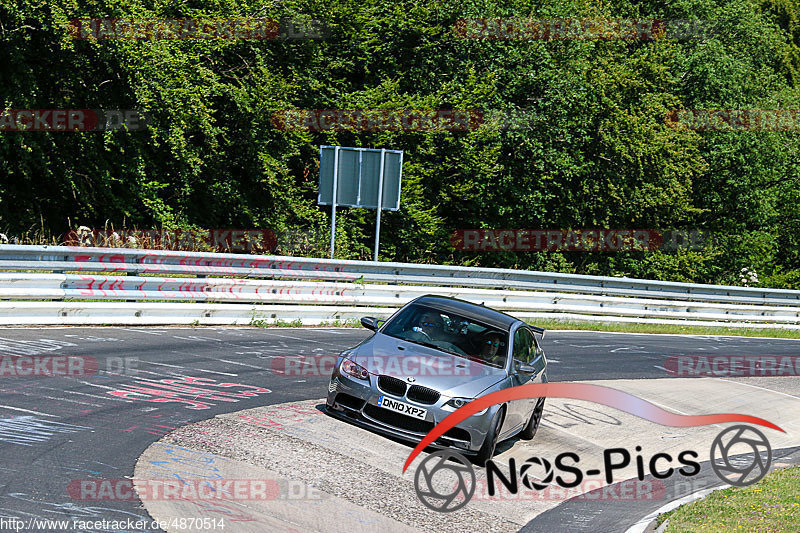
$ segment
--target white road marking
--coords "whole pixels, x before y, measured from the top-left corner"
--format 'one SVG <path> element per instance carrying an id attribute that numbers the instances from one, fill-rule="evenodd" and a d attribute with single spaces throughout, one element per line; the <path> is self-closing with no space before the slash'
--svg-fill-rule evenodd
<path id="1" fill-rule="evenodd" d="M 115 391 L 119 389 L 116 387 L 110 387 L 102 385 L 96 384 L 90 382 L 79 380 L 80 383 L 90 386 Z"/>
<path id="2" fill-rule="evenodd" d="M 556 425 L 552 425 L 553 423 L 548 422 L 546 418 L 543 416 L 540 423 L 544 425 L 549 429 L 560 431 L 567 434 L 571 437 L 577 438 L 590 444 L 594 447 L 602 448 L 602 445 L 581 436 L 575 433 L 566 430 L 566 428 L 560 427 Z"/>
<path id="3" fill-rule="evenodd" d="M 266 370 L 262 367 L 256 366 L 238 362 L 221 359 L 217 360 L 223 362 L 227 363 L 232 364 L 254 368 L 260 370 Z"/>
<path id="4" fill-rule="evenodd" d="M 327 342 L 313 340 L 309 339 L 294 337 L 287 335 L 281 335 L 270 333 L 265 332 L 265 334 L 274 336 L 284 338 L 305 342 L 310 342 L 332 346 L 338 346 L 338 345 Z"/>
<path id="5" fill-rule="evenodd" d="M 179 366 L 161 363 L 151 362 L 146 362 L 149 364 L 168 367 L 176 368 L 184 372 L 191 371 L 200 371 L 204 372 L 235 377 L 238 377 L 238 374 L 234 373 L 229 373 L 220 371 L 216 371 L 199 368 Z M 175 374 L 184 377 L 188 377 L 188 374 Z"/>
<path id="6" fill-rule="evenodd" d="M 158 333 L 151 331 L 142 330 L 125 328 L 120 328 L 124 331 L 129 331 L 139 333 L 143 333 L 153 335 L 161 336 L 162 334 L 163 333 Z"/>
<path id="7" fill-rule="evenodd" d="M 11 410 L 29 413 L 39 415 L 51 417 L 59 418 L 62 416 L 57 415 L 49 414 L 37 411 L 25 409 L 20 408 L 6 405 L 0 405 L 0 408 L 3 408 Z"/>
<path id="8" fill-rule="evenodd" d="M 800 400 L 800 397 L 796 396 L 790 394 L 759 386 L 741 382 L 729 380 L 722 378 L 711 378 L 714 379 L 719 379 L 719 380 L 733 383 L 754 388 L 771 392 L 777 394 Z"/>
<path id="9" fill-rule="evenodd" d="M 238 377 L 238 374 L 210 370 L 199 368 L 190 367 L 184 368 L 179 367 L 184 373 L 174 372 L 175 371 L 170 372 L 170 376 L 189 377 L 197 377 L 190 374 L 193 372 L 198 372 L 196 371 L 235 377 Z M 157 376 L 161 376 L 162 374 L 147 372 Z"/>
<path id="10" fill-rule="evenodd" d="M 687 413 L 683 412 L 671 406 L 668 406 L 664 404 L 654 401 L 650 399 L 646 399 L 642 397 L 642 399 L 662 408 L 668 411 L 673 411 L 679 414 L 686 416 L 694 416 Z M 714 424 L 709 424 L 721 428 L 723 427 L 719 422 Z"/>
<path id="11" fill-rule="evenodd" d="M 649 399 L 641 398 L 648 402 L 658 406 L 664 409 L 669 411 L 673 411 L 679 414 L 687 416 L 691 416 L 689 414 L 681 411 L 670 406 L 665 405 L 661 403 Z M 717 425 L 719 424 L 714 424 Z"/>
<path id="12" fill-rule="evenodd" d="M 638 350 L 630 353 L 651 353 L 642 349 L 645 347 L 635 346 L 626 346 L 624 347 L 616 348 L 612 350 L 610 350 L 610 353 L 615 353 L 619 351 L 626 350 Z"/>
<path id="13" fill-rule="evenodd" d="M 161 366 L 163 366 L 175 368 L 183 369 L 186 367 L 181 366 L 168 364 L 155 362 L 149 361 L 145 361 L 146 364 Z"/>
<path id="14" fill-rule="evenodd" d="M 199 368 L 195 369 L 193 368 L 190 370 L 195 370 L 209 373 L 223 375 L 227 376 L 238 377 L 238 374 L 234 373 L 229 373 L 220 371 L 208 370 Z"/>
<path id="15" fill-rule="evenodd" d="M 97 399 L 106 400 L 112 399 L 110 400 L 122 401 L 128 403 L 133 403 L 132 401 L 126 400 L 119 398 L 114 397 L 110 395 L 108 396 L 102 396 L 75 391 L 64 389 L 57 389 L 46 387 L 39 387 L 43 389 L 58 391 L 72 394 L 92 397 Z"/>
<path id="16" fill-rule="evenodd" d="M 211 341 L 214 342 L 226 342 L 222 339 L 217 339 L 210 337 L 193 336 L 187 337 L 181 337 L 173 334 L 173 338 L 183 340 L 203 342 Z"/>
<path id="17" fill-rule="evenodd" d="M 54 397 L 43 395 L 38 395 L 38 394 L 34 397 L 39 398 L 43 398 L 57 401 L 62 402 L 66 402 L 78 404 L 78 405 L 100 407 L 107 407 L 102 405 L 72 400 L 65 398 Z M 24 394 L 27 396 L 34 396 L 33 394 Z"/>
<path id="18" fill-rule="evenodd" d="M 125 377 L 135 377 L 135 374 L 144 373 L 155 375 L 161 375 L 159 374 L 148 371 L 136 369 L 129 374 L 109 371 L 103 371 L 103 375 L 107 375 Z"/>

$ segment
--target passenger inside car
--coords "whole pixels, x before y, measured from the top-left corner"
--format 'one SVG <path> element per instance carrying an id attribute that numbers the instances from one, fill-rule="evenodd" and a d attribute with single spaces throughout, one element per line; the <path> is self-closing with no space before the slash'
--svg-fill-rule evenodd
<path id="1" fill-rule="evenodd" d="M 505 343 L 501 334 L 493 332 L 491 332 L 485 336 L 485 339 L 481 347 L 481 353 L 480 355 L 483 360 L 493 366 L 498 366 L 503 364 L 505 360 Z"/>

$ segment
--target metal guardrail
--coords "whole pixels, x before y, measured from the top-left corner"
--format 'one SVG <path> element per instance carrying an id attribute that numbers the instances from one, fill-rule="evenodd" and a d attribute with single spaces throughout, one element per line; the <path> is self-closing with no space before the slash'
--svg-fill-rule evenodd
<path id="1" fill-rule="evenodd" d="M 75 247 L 0 245 L 0 282 L 0 301 L 0 319 L 0 323 L 154 323 L 234 323 L 301 319 L 306 323 L 351 319 L 368 314 L 383 316 L 419 295 L 433 293 L 474 301 L 525 318 L 557 318 L 671 322 L 764 326 L 800 327 L 800 291 L 693 284 L 541 272 L 432 265 L 190 252 Z"/>

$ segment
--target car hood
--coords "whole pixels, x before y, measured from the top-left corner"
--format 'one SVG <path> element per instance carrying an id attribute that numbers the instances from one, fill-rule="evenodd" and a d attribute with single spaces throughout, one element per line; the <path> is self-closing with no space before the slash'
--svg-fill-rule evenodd
<path id="1" fill-rule="evenodd" d="M 403 380 L 408 384 L 420 385 L 434 389 L 447 396 L 472 398 L 507 377 L 505 370 L 488 366 L 471 360 L 410 342 L 377 333 L 366 342 L 349 351 L 347 358 L 365 368 L 373 375 L 389 375 Z"/>

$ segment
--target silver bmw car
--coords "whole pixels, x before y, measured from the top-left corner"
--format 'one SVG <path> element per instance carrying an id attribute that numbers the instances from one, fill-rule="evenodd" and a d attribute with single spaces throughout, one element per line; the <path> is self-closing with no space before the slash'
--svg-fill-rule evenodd
<path id="1" fill-rule="evenodd" d="M 449 414 L 473 399 L 500 390 L 520 385 L 547 382 L 545 355 L 536 337 L 545 332 L 504 313 L 457 299 L 428 295 L 409 302 L 386 321 L 369 317 L 361 318 L 362 325 L 376 333 L 356 346 L 341 353 L 332 372 L 326 404 L 327 412 L 378 433 L 416 443 Z M 534 398 L 514 401 L 490 407 L 477 413 L 448 431 L 434 443 L 434 447 L 455 449 L 471 457 L 476 464 L 482 465 L 493 456 L 498 442 L 517 435 L 524 439 L 533 439 L 541 419 L 545 398 Z"/>

